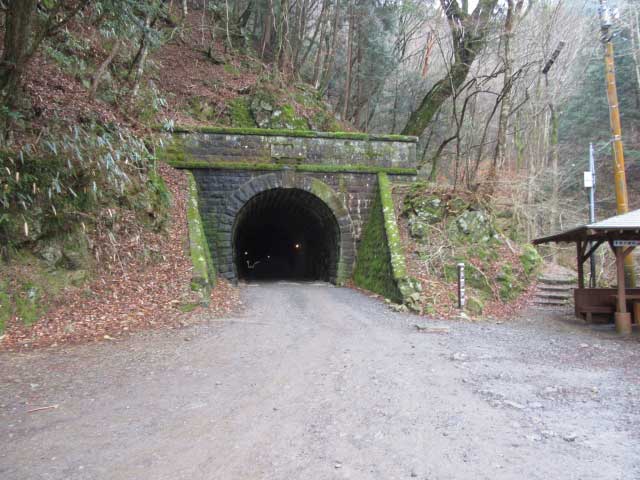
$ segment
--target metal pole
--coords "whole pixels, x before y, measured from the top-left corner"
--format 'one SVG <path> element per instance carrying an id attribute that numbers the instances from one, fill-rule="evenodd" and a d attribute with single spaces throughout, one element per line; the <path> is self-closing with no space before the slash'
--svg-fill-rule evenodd
<path id="1" fill-rule="evenodd" d="M 615 74 L 614 51 L 610 30 L 611 24 L 611 16 L 605 0 L 600 0 L 600 14 L 602 39 L 605 49 L 605 65 L 607 96 L 609 105 L 610 121 L 612 136 L 615 188 L 618 214 L 628 213 L 628 200 L 623 147 L 621 136 L 621 126 Z M 625 276 L 629 287 L 635 287 L 635 276 L 633 259 L 629 254 L 624 260 L 624 266 Z"/>
<path id="2" fill-rule="evenodd" d="M 589 167 L 591 174 L 592 185 L 589 189 L 589 223 L 595 223 L 596 219 L 595 212 L 595 201 L 596 179 L 595 161 L 593 144 L 590 142 L 589 151 Z M 596 255 L 594 251 L 590 257 L 590 279 L 589 283 L 591 289 L 596 287 Z"/>

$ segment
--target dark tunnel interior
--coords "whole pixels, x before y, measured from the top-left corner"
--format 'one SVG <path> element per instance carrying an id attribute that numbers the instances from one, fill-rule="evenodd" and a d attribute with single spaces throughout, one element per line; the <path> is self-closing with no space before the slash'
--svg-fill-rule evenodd
<path id="1" fill-rule="evenodd" d="M 337 269 L 339 236 L 338 224 L 330 208 L 316 196 L 304 190 L 277 188 L 260 193 L 250 199 L 239 212 L 235 222 L 233 239 L 234 245 L 234 259 L 239 279 L 250 280 L 271 280 L 282 279 L 334 281 Z"/>

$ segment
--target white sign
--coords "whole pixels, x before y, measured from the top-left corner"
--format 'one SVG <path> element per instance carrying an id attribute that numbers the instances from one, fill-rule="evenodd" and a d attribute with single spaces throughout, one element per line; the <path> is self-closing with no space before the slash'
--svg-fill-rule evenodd
<path id="1" fill-rule="evenodd" d="M 613 243 L 614 247 L 635 246 L 640 246 L 640 240 L 614 240 Z"/>
<path id="2" fill-rule="evenodd" d="M 585 171 L 584 174 L 584 188 L 593 188 L 593 176 L 591 171 Z"/>

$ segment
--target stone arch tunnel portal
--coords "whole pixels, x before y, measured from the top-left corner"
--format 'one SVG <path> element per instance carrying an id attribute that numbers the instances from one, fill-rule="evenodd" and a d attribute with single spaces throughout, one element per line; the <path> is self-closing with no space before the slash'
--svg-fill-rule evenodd
<path id="1" fill-rule="evenodd" d="M 233 247 L 234 265 L 239 279 L 250 280 L 283 279 L 335 281 L 340 253 L 340 228 L 334 214 L 327 204 L 314 194 L 300 188 L 273 188 L 256 194 L 247 201 L 237 214 L 233 230 Z"/>

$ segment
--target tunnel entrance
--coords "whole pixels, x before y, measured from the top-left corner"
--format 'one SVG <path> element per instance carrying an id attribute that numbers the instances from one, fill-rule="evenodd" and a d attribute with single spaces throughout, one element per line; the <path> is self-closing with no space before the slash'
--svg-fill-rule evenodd
<path id="1" fill-rule="evenodd" d="M 234 260 L 238 278 L 248 280 L 286 279 L 335 281 L 339 254 L 340 234 L 338 223 L 332 211 L 320 198 L 304 190 L 295 188 L 275 188 L 257 194 L 247 201 L 236 216 L 233 234 L 233 244 Z"/>

